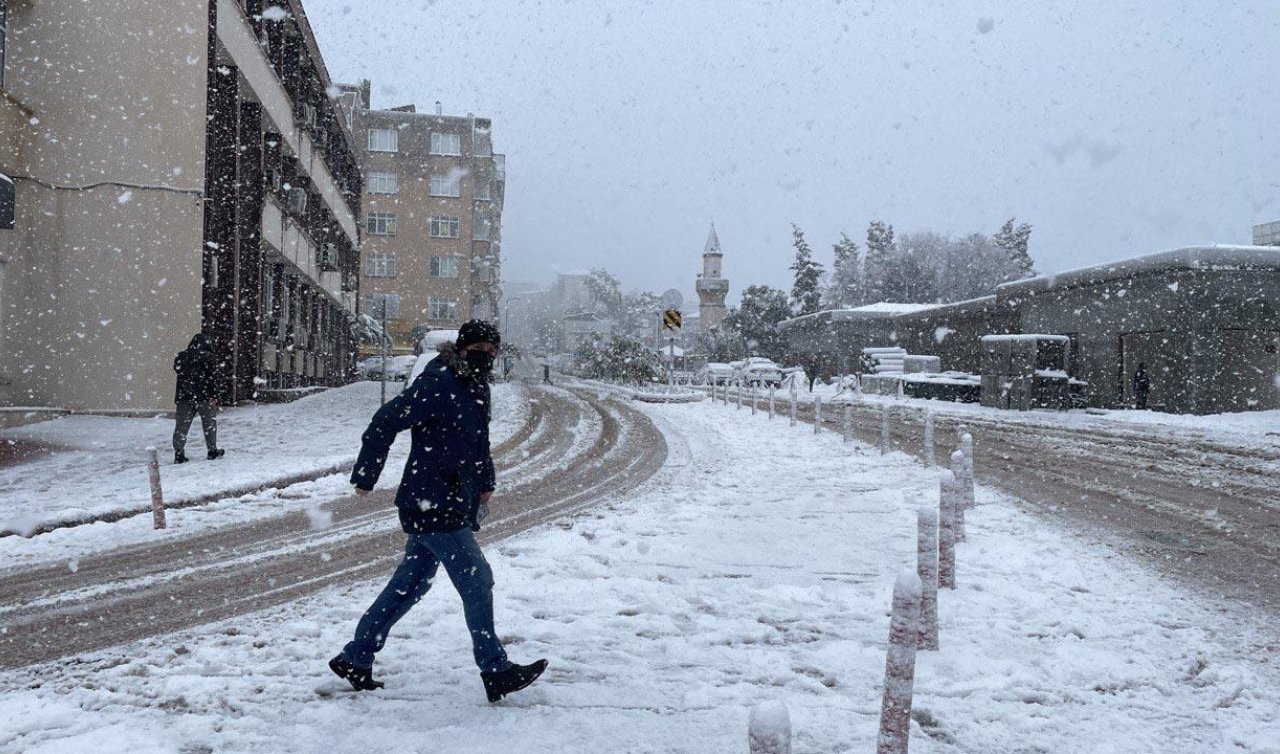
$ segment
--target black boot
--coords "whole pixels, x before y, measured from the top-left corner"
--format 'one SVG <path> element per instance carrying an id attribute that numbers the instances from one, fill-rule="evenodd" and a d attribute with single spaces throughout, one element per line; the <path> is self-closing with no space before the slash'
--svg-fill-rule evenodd
<path id="1" fill-rule="evenodd" d="M 189 460 L 184 453 L 180 451 L 175 452 L 174 461 L 175 464 L 180 464 L 185 463 Z"/>
<path id="2" fill-rule="evenodd" d="M 481 675 L 489 703 L 498 702 L 506 695 L 527 687 L 543 673 L 547 666 L 545 658 L 528 665 L 514 664 L 506 670 L 497 672 L 482 672 Z"/>
<path id="3" fill-rule="evenodd" d="M 208 451 L 208 460 L 216 460 L 220 458 L 225 454 L 225 450 L 221 449 L 216 449 Z"/>
<path id="4" fill-rule="evenodd" d="M 372 669 L 359 668 L 346 661 L 342 656 L 338 655 L 331 659 L 328 664 L 332 672 L 350 683 L 356 691 L 376 690 L 384 687 L 385 683 L 372 679 Z"/>

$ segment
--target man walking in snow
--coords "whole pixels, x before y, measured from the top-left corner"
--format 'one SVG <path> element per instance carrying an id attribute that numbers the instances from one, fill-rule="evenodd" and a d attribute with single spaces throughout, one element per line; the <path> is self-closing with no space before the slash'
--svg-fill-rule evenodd
<path id="1" fill-rule="evenodd" d="M 177 374 L 175 428 L 172 440 L 175 455 L 174 464 L 180 464 L 188 461 L 185 451 L 186 438 L 195 416 L 200 416 L 209 460 L 216 460 L 224 455 L 224 451 L 217 448 L 216 401 L 217 382 L 214 357 L 208 338 L 204 333 L 197 333 L 191 340 L 187 348 L 178 354 L 174 362 L 174 369 Z"/>
<path id="2" fill-rule="evenodd" d="M 531 684 L 546 669 L 545 659 L 528 665 L 512 664 L 497 636 L 494 621 L 491 571 L 474 536 L 495 485 L 495 472 L 489 444 L 490 399 L 489 380 L 500 342 L 500 332 L 489 323 L 474 319 L 461 327 L 456 343 L 431 361 L 413 384 L 377 412 L 362 438 L 362 448 L 350 479 L 360 497 L 369 494 L 378 479 L 397 433 L 411 431 L 412 445 L 395 500 L 406 539 L 404 558 L 380 595 L 359 621 L 353 638 L 328 666 L 357 690 L 372 690 L 384 686 L 371 675 L 375 654 L 381 650 L 392 627 L 427 593 L 439 567 L 443 566 L 462 599 L 465 619 L 472 638 L 474 658 L 490 703 Z"/>

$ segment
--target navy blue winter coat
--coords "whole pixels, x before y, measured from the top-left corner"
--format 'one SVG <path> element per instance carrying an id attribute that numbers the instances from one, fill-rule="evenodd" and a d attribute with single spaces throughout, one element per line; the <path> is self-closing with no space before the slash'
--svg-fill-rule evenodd
<path id="1" fill-rule="evenodd" d="M 372 489 L 380 475 L 396 434 L 408 429 L 411 433 L 412 445 L 395 500 L 403 529 L 407 532 L 449 532 L 465 527 L 479 529 L 476 517 L 480 494 L 495 489 L 495 471 L 489 445 L 490 391 L 486 380 L 473 377 L 466 363 L 451 352 L 435 357 L 412 384 L 378 411 L 362 437 L 362 447 L 350 481 L 359 489 Z"/>

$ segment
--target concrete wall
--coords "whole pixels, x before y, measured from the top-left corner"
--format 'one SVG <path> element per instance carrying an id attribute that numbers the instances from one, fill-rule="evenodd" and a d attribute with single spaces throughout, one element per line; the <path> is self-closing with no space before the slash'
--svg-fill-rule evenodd
<path id="1" fill-rule="evenodd" d="M 1021 293 L 1010 298 L 1010 304 L 1021 308 L 1023 331 L 1072 335 L 1078 343 L 1078 377 L 1090 383 L 1085 393 L 1092 405 L 1119 407 L 1130 402 L 1132 374 L 1140 360 L 1145 362 L 1152 381 L 1150 404 L 1176 413 L 1200 413 L 1280 407 L 1280 390 L 1274 386 L 1275 354 L 1266 355 L 1264 343 L 1256 351 L 1246 346 L 1247 355 L 1240 353 L 1238 333 L 1280 333 L 1280 270 L 1185 270 L 1150 273 L 1088 285 Z M 1241 355 L 1258 363 L 1237 365 L 1246 371 L 1260 369 L 1271 374 L 1271 390 L 1265 390 L 1266 374 L 1259 380 L 1231 376 Z"/>
<path id="2" fill-rule="evenodd" d="M 943 370 L 976 373 L 980 371 L 981 349 L 980 339 L 983 335 L 1021 332 L 1019 312 L 1015 308 L 997 302 L 995 296 L 948 305 L 898 317 L 896 321 L 897 344 L 912 354 L 940 356 Z"/>
<path id="3" fill-rule="evenodd" d="M 10 7 L 6 95 L 30 111 L 17 185 L 17 230 L 0 232 L 0 257 L 6 260 L 3 324 L 11 383 L 6 402 L 84 408 L 151 410 L 171 408 L 174 379 L 170 359 L 200 327 L 202 212 L 198 198 L 203 182 L 208 0 L 171 0 L 159 4 L 104 0 L 100 2 L 18 2 Z"/>

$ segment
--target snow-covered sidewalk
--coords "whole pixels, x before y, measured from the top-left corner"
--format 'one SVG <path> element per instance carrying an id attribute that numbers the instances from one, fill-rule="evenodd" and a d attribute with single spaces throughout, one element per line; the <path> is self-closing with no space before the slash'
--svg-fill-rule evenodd
<path id="1" fill-rule="evenodd" d="M 6 672 L 0 685 L 0 752 L 368 752 L 743 752 L 748 708 L 761 701 L 782 700 L 791 710 L 797 752 L 874 751 L 892 580 L 914 564 L 915 507 L 936 502 L 937 475 L 901 453 L 883 457 L 832 436 L 707 403 L 643 407 L 662 424 L 672 451 L 668 467 L 626 498 L 490 548 L 498 585 L 497 624 L 515 660 L 551 659 L 545 679 L 494 708 L 484 703 L 456 596 L 444 581 L 396 628 L 377 666 L 388 687 L 375 693 L 318 697 L 316 688 L 334 688 L 324 663 L 343 643 L 382 583 L 361 583 L 242 620 L 100 653 L 76 663 Z M 979 487 L 979 507 L 969 514 L 969 541 L 959 546 L 958 590 L 941 594 L 942 650 L 919 655 L 912 752 L 1280 752 L 1280 674 L 1268 661 L 1277 641 L 1274 628 L 1253 626 L 1179 591 L 1131 560 L 1054 531 L 990 491 Z"/>
<path id="2" fill-rule="evenodd" d="M 144 449 L 152 445 L 160 449 L 163 490 L 167 501 L 208 500 L 242 496 L 250 490 L 345 472 L 353 464 L 360 447 L 360 437 L 380 403 L 380 383 L 363 381 L 317 393 L 289 403 L 224 409 L 218 419 L 218 444 L 228 452 L 219 461 L 207 462 L 199 420 L 193 423 L 187 442 L 188 464 L 172 465 L 172 418 L 131 418 L 73 415 L 0 432 L 0 443 L 12 440 L 36 441 L 56 448 L 53 452 L 16 466 L 0 467 L 0 530 L 22 533 L 68 522 L 80 522 L 150 509 L 150 494 Z M 494 386 L 495 421 L 491 432 L 495 445 L 511 435 L 528 415 L 527 406 L 516 406 L 514 387 L 505 383 Z M 388 398 L 394 397 L 402 387 L 399 383 L 388 385 Z M 399 452 L 407 452 L 407 437 L 395 445 Z"/>

